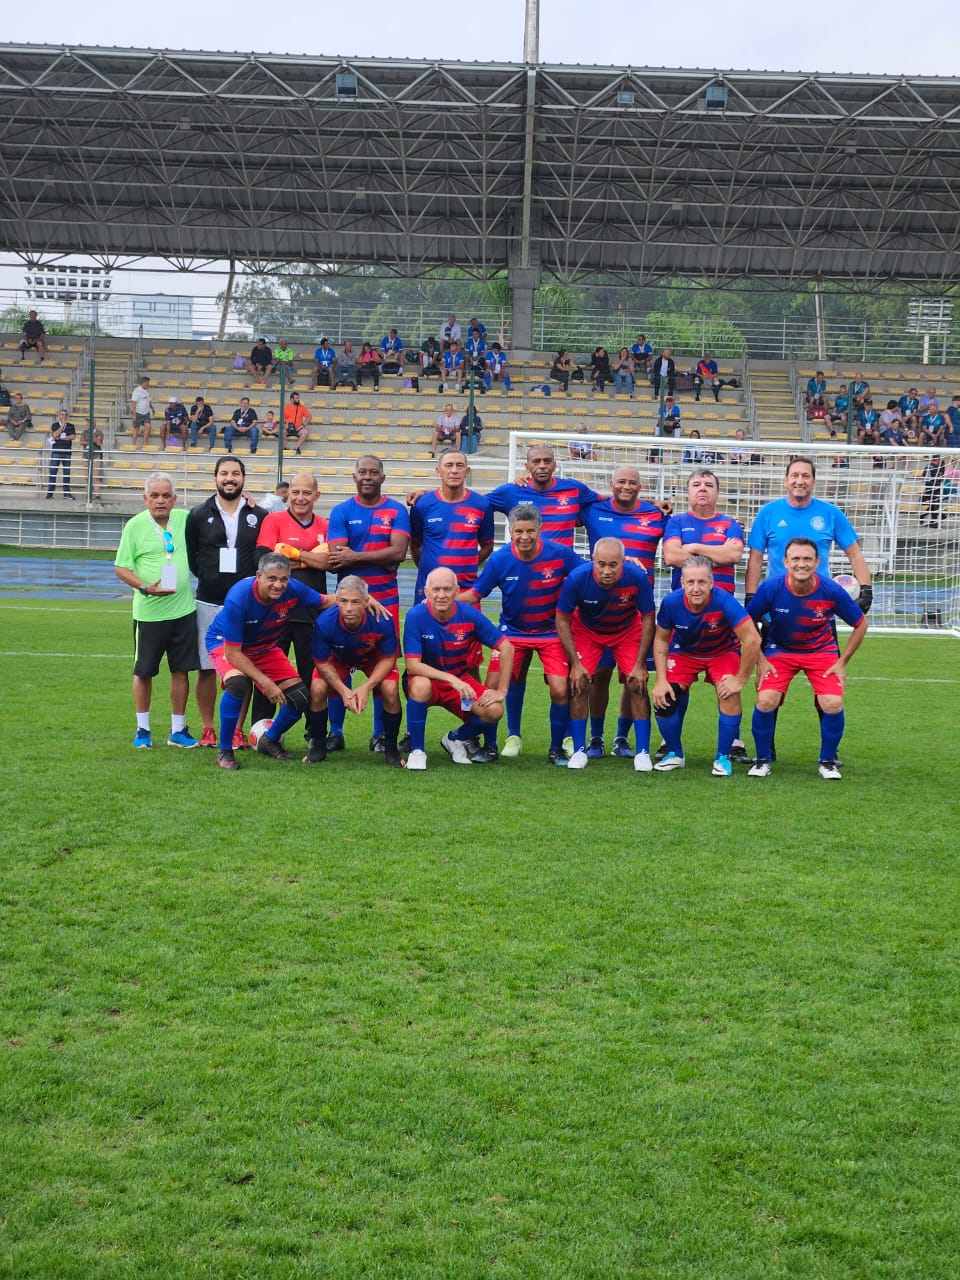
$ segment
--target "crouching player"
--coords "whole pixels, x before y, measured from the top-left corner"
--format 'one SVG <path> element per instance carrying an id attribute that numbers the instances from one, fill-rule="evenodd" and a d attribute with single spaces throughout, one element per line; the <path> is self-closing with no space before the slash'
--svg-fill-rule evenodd
<path id="1" fill-rule="evenodd" d="M 650 743 L 650 704 L 647 692 L 647 657 L 653 637 L 655 606 L 647 573 L 643 568 L 625 561 L 625 546 L 619 538 L 602 537 L 594 545 L 592 561 L 577 568 L 566 578 L 559 596 L 556 619 L 557 632 L 570 663 L 570 730 L 574 749 L 567 767 L 574 770 L 587 767 L 586 736 L 589 690 L 605 650 L 612 653 L 627 693 L 636 736 L 635 771 L 651 772 Z"/>
<path id="2" fill-rule="evenodd" d="M 314 622 L 313 649 L 315 668 L 310 690 L 310 709 L 306 718 L 308 750 L 303 762 L 310 764 L 321 763 L 327 759 L 327 720 L 328 692 L 340 697 L 346 710 L 358 715 L 363 713 L 371 694 L 376 693 L 382 700 L 385 764 L 399 769 L 398 734 L 402 715 L 399 697 L 398 642 L 392 615 L 379 618 L 367 614 L 370 595 L 367 583 L 357 575 L 347 575 L 337 585 L 335 607 L 324 610 Z M 362 672 L 366 678 L 352 689 L 349 682 L 352 671 Z"/>
<path id="3" fill-rule="evenodd" d="M 500 720 L 514 660 L 514 646 L 482 612 L 457 600 L 458 584 L 455 574 L 449 568 L 437 568 L 428 575 L 425 586 L 425 601 L 408 612 L 404 623 L 405 691 L 407 698 L 407 724 L 412 746 L 406 764 L 407 770 L 426 770 L 425 731 L 429 706 L 441 705 L 462 721 L 461 727 L 443 736 L 440 743 L 456 764 L 471 765 L 465 742 L 479 736 L 486 726 Z M 495 687 L 485 687 L 469 672 L 479 645 L 485 645 L 501 654 Z"/>
<path id="4" fill-rule="evenodd" d="M 653 768 L 661 773 L 685 767 L 681 735 L 691 686 L 702 673 L 715 688 L 719 710 L 717 754 L 711 771 L 715 777 L 729 777 L 732 772 L 730 750 L 739 733 L 741 721 L 740 693 L 757 661 L 761 637 L 743 606 L 727 591 L 714 587 L 712 561 L 705 555 L 691 555 L 681 568 L 681 588 L 669 593 L 660 604 L 653 647 L 656 672 L 654 695 L 657 721 L 669 751 Z"/>
<path id="5" fill-rule="evenodd" d="M 819 551 L 814 540 L 797 536 L 788 542 L 784 555 L 787 573 L 765 579 L 749 603 L 749 614 L 756 620 L 768 613 L 770 619 L 758 665 L 757 694 L 752 726 L 757 760 L 747 776 L 764 777 L 770 775 L 775 712 L 795 675 L 803 671 L 811 685 L 822 717 L 818 772 L 825 780 L 840 780 L 841 776 L 837 755 L 845 724 L 843 697 L 847 664 L 862 642 L 868 626 L 864 612 L 836 582 L 817 573 Z M 841 654 L 833 623 L 835 614 L 853 628 Z"/>

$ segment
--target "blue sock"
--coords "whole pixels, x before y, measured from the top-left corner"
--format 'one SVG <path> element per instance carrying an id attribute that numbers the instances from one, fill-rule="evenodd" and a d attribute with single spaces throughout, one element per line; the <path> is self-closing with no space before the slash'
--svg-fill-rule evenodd
<path id="1" fill-rule="evenodd" d="M 523 706 L 526 686 L 525 679 L 511 683 L 505 698 L 508 736 L 520 736 Z"/>
<path id="2" fill-rule="evenodd" d="M 486 747 L 497 747 L 497 741 L 498 721 L 491 724 L 487 722 L 484 726 L 483 735 L 483 742 Z"/>
<path id="3" fill-rule="evenodd" d="M 283 735 L 298 722 L 301 717 L 301 712 L 295 710 L 286 705 L 282 705 L 276 710 L 273 723 L 265 736 L 273 741 L 279 741 Z"/>
<path id="4" fill-rule="evenodd" d="M 821 740 L 820 761 L 836 759 L 845 726 L 845 717 L 844 710 L 834 713 L 823 713 L 821 724 Z"/>
<path id="5" fill-rule="evenodd" d="M 605 715 L 596 716 L 591 714 L 590 719 L 590 733 L 591 737 L 603 737 L 605 726 Z"/>
<path id="6" fill-rule="evenodd" d="M 680 732 L 682 732 L 684 722 L 689 706 L 689 698 L 690 700 L 689 690 L 686 690 L 677 700 L 677 708 L 675 713 L 679 720 L 679 724 Z"/>
<path id="7" fill-rule="evenodd" d="M 425 750 L 425 730 L 429 703 L 421 702 L 407 698 L 407 725 L 411 740 L 411 750 Z"/>
<path id="8" fill-rule="evenodd" d="M 618 716 L 617 723 L 616 736 L 622 738 L 628 738 L 633 722 L 629 717 Z"/>
<path id="9" fill-rule="evenodd" d="M 486 727 L 485 722 L 477 716 L 471 716 L 469 720 L 465 722 L 458 728 L 450 733 L 450 737 L 455 740 L 468 741 L 480 737 Z"/>
<path id="10" fill-rule="evenodd" d="M 633 721 L 636 746 L 636 753 L 649 752 L 651 732 L 651 723 L 649 719 L 637 719 Z"/>
<path id="11" fill-rule="evenodd" d="M 672 716 L 665 717 L 657 715 L 656 720 L 669 752 L 682 757 L 683 751 L 681 737 L 682 722 L 679 714 L 675 712 Z"/>
<path id="12" fill-rule="evenodd" d="M 763 711 L 755 706 L 752 718 L 752 735 L 754 740 L 756 759 L 771 759 L 772 744 L 776 720 L 776 711 Z"/>
<path id="13" fill-rule="evenodd" d="M 328 707 L 329 731 L 343 736 L 345 720 L 345 706 L 340 696 L 330 692 L 328 698 Z"/>
<path id="14" fill-rule="evenodd" d="M 221 696 L 220 705 L 220 733 L 219 748 L 225 750 L 232 749 L 233 739 L 243 704 L 241 699 L 228 691 L 224 691 Z"/>
<path id="15" fill-rule="evenodd" d="M 563 739 L 566 735 L 569 721 L 569 707 L 567 703 L 559 704 L 551 702 L 550 709 L 550 731 L 551 735 L 550 750 L 556 750 L 561 748 Z"/>
<path id="16" fill-rule="evenodd" d="M 384 727 L 382 697 L 374 694 L 372 699 L 373 703 L 373 724 L 372 731 L 373 735 L 382 735 L 384 732 Z"/>
<path id="17" fill-rule="evenodd" d="M 587 722 L 585 718 L 573 718 L 571 717 L 568 724 L 569 732 L 572 737 L 575 751 L 584 751 L 586 748 L 586 728 Z"/>
<path id="18" fill-rule="evenodd" d="M 717 755 L 729 756 L 732 749 L 732 744 L 739 734 L 742 715 L 728 715 L 720 712 L 718 722 L 718 738 Z"/>

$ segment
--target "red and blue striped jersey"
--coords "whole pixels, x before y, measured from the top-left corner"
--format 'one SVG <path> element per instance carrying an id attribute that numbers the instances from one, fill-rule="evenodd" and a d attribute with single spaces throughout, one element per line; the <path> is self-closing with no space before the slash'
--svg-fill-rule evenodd
<path id="1" fill-rule="evenodd" d="M 645 570 L 625 561 L 619 581 L 607 588 L 596 581 L 593 563 L 584 563 L 574 570 L 564 582 L 557 604 L 557 611 L 569 615 L 576 612 L 584 626 L 601 636 L 614 636 L 626 629 L 638 615 L 652 615 L 656 609 L 653 594 Z"/>
<path id="2" fill-rule="evenodd" d="M 558 597 L 566 577 L 584 562 L 571 548 L 555 542 L 540 540 L 533 560 L 522 560 L 516 553 L 512 543 L 500 548 L 488 559 L 472 589 L 483 599 L 499 586 L 502 602 L 500 625 L 505 635 L 536 635 L 548 638 L 556 635 L 555 617 Z"/>
<path id="3" fill-rule="evenodd" d="M 477 609 L 462 602 L 457 602 L 450 618 L 445 623 L 436 618 L 429 603 L 425 601 L 409 610 L 404 621 L 403 646 L 405 659 L 416 659 L 445 672 L 461 677 L 474 671 L 476 664 L 475 645 L 479 642 L 493 648 L 499 647 L 502 637 L 496 626 Z"/>
<path id="4" fill-rule="evenodd" d="M 749 613 L 756 621 L 768 612 L 770 621 L 763 649 L 768 656 L 778 651 L 807 653 L 820 652 L 840 653 L 831 623 L 835 614 L 854 628 L 865 616 L 858 604 L 852 600 L 844 588 L 829 578 L 817 575 L 812 593 L 805 596 L 796 595 L 789 587 L 786 573 L 763 580 L 750 602 Z"/>
<path id="5" fill-rule="evenodd" d="M 537 507 L 542 519 L 542 537 L 572 548 L 576 525 L 583 522 L 583 512 L 598 501 L 599 495 L 582 482 L 573 478 L 554 476 L 547 490 L 540 490 L 530 485 L 513 482 L 503 484 L 490 492 L 487 496 L 493 510 L 505 514 L 521 503 L 530 503 Z"/>
<path id="6" fill-rule="evenodd" d="M 699 614 L 689 609 L 683 589 L 672 591 L 661 602 L 657 617 L 657 625 L 672 632 L 669 648 L 670 652 L 680 652 L 696 658 L 709 658 L 730 650 L 739 651 L 740 645 L 734 629 L 749 618 L 747 611 L 729 592 L 714 587 L 704 608 Z"/>
<path id="7" fill-rule="evenodd" d="M 487 498 L 468 489 L 462 498 L 453 502 L 444 500 L 438 490 L 419 498 L 410 515 L 411 534 L 413 541 L 421 544 L 420 556 L 415 591 L 415 603 L 423 601 L 426 577 L 434 568 L 448 567 L 455 573 L 460 589 L 472 586 L 478 575 L 480 544 L 493 542 L 495 532 L 493 511 Z"/>
<path id="8" fill-rule="evenodd" d="M 392 617 L 376 618 L 366 612 L 360 627 L 354 632 L 344 626 L 337 605 L 323 611 L 314 622 L 312 644 L 313 657 L 316 662 L 336 661 L 348 667 L 358 667 L 372 659 L 396 655 L 398 650 L 397 637 Z"/>
<path id="9" fill-rule="evenodd" d="M 408 514 L 404 505 L 391 498 L 383 498 L 374 506 L 368 506 L 353 497 L 334 507 L 330 513 L 328 535 L 328 544 L 346 544 L 352 551 L 365 552 L 381 551 L 390 545 L 392 532 L 398 531 L 409 536 L 410 526 Z M 371 595 L 385 606 L 398 605 L 397 566 L 377 565 L 354 566 L 339 573 L 338 580 L 351 574 L 361 577 L 367 584 Z"/>
<path id="10" fill-rule="evenodd" d="M 254 589 L 256 577 L 248 577 L 235 584 L 227 593 L 224 603 L 207 630 L 205 641 L 208 652 L 226 643 L 240 646 L 245 651 L 258 652 L 277 646 L 287 621 L 298 607 L 318 608 L 323 606 L 323 596 L 291 577 L 285 592 L 277 601 L 260 602 Z"/>
<path id="11" fill-rule="evenodd" d="M 615 506 L 612 497 L 598 502 L 588 509 L 582 521 L 586 528 L 591 552 L 598 540 L 604 537 L 617 537 L 623 542 L 627 557 L 640 563 L 646 571 L 652 587 L 654 580 L 654 568 L 657 550 L 664 532 L 667 518 L 656 505 L 640 499 L 631 512 L 623 512 Z"/>
<path id="12" fill-rule="evenodd" d="M 745 541 L 744 529 L 736 520 L 718 513 L 711 517 L 699 517 L 689 511 L 684 514 L 673 515 L 667 520 L 663 537 L 664 545 L 671 541 L 679 541 L 682 545 L 690 543 L 721 546 L 728 540 Z M 735 591 L 735 567 L 731 565 L 719 566 L 715 565 L 713 571 L 714 585 L 731 593 Z M 671 588 L 677 590 L 681 584 L 681 567 L 673 567 Z"/>

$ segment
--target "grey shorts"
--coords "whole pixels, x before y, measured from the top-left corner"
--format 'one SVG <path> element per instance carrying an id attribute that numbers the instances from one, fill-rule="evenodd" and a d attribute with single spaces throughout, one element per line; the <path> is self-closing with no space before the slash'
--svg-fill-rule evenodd
<path id="1" fill-rule="evenodd" d="M 134 417 L 134 427 L 137 428 L 151 423 L 151 414 L 144 414 L 136 413 Z"/>
<path id="2" fill-rule="evenodd" d="M 214 666 L 206 649 L 205 640 L 206 633 L 222 606 L 196 600 L 196 613 L 199 670 L 214 670 Z"/>

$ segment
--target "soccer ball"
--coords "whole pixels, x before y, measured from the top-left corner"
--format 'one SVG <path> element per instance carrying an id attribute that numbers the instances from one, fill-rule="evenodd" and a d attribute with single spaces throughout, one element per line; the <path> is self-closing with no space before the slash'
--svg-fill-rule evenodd
<path id="1" fill-rule="evenodd" d="M 836 576 L 834 581 L 847 592 L 851 599 L 858 600 L 861 590 L 860 585 L 854 576 L 850 574 L 844 573 Z"/>
<path id="2" fill-rule="evenodd" d="M 252 746 L 256 748 L 260 738 L 274 723 L 273 718 L 266 718 L 258 721 L 253 724 L 249 732 L 249 738 Z"/>

